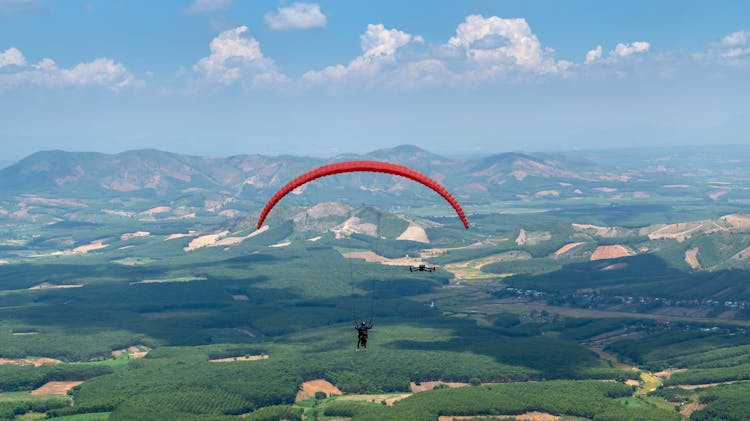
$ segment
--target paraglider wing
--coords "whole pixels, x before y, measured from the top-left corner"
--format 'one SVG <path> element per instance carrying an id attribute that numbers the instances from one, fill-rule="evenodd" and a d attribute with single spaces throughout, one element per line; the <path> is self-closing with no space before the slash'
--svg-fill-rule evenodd
<path id="1" fill-rule="evenodd" d="M 444 187 L 434 180 L 417 171 L 401 165 L 377 161 L 361 160 L 335 163 L 319 167 L 301 175 L 288 183 L 275 193 L 267 203 L 261 213 L 257 225 L 257 229 L 261 227 L 268 214 L 280 199 L 298 187 L 315 179 L 336 174 L 352 172 L 378 172 L 401 176 L 420 183 L 432 189 L 449 202 L 461 220 L 465 228 L 470 228 L 467 219 L 458 201 Z"/>

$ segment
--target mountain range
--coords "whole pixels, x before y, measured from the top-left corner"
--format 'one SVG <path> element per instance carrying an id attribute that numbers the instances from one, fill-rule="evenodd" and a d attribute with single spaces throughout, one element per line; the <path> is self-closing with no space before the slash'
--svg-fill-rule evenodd
<path id="1" fill-rule="evenodd" d="M 358 159 L 387 161 L 411 167 L 437 180 L 466 200 L 483 200 L 489 195 L 499 198 L 514 199 L 527 195 L 565 197 L 579 195 L 572 186 L 604 187 L 627 182 L 629 177 L 613 169 L 588 160 L 571 156 L 520 152 L 505 153 L 470 159 L 447 158 L 411 145 L 378 150 L 362 155 L 341 155 L 327 159 L 291 156 L 237 155 L 223 158 L 191 156 L 155 150 L 136 150 L 113 154 L 83 152 L 49 151 L 37 152 L 0 171 L 0 192 L 7 194 L 33 194 L 82 197 L 139 196 L 172 198 L 193 192 L 222 192 L 249 198 L 279 187 L 299 174 L 318 166 L 333 162 Z M 352 177 L 339 177 L 316 182 L 310 188 L 319 188 L 323 196 L 330 196 L 331 188 L 388 192 L 415 191 L 411 183 L 380 175 L 359 174 Z"/>

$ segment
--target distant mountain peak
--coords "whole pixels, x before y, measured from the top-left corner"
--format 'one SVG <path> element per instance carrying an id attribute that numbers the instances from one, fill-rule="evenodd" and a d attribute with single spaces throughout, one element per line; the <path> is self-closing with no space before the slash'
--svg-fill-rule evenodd
<path id="1" fill-rule="evenodd" d="M 407 161 L 411 159 L 446 159 L 438 155 L 414 145 L 410 145 L 401 145 L 390 148 L 386 148 L 375 150 L 366 154 L 366 156 L 381 159 L 401 161 Z"/>

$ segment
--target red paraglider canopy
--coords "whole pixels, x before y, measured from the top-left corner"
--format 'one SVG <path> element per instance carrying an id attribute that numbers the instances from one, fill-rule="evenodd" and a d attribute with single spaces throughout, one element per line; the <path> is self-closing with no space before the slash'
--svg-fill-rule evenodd
<path id="1" fill-rule="evenodd" d="M 362 160 L 335 163 L 319 167 L 303 174 L 288 183 L 273 195 L 262 211 L 257 224 L 257 229 L 261 227 L 271 209 L 286 195 L 298 187 L 315 179 L 336 174 L 352 172 L 378 172 L 401 176 L 420 183 L 430 188 L 439 194 L 451 204 L 461 220 L 465 228 L 470 228 L 467 219 L 458 201 L 444 187 L 434 180 L 419 172 L 404 166 L 385 162 Z"/>

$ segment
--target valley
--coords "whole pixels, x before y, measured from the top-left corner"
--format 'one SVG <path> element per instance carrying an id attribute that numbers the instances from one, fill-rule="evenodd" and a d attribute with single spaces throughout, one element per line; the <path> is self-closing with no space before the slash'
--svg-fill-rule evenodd
<path id="1" fill-rule="evenodd" d="M 659 150 L 627 155 L 613 166 L 606 152 L 591 152 L 591 159 L 554 154 L 509 153 L 474 159 L 444 158 L 411 146 L 402 146 L 365 155 L 414 167 L 442 181 L 460 200 L 471 224 L 468 231 L 432 191 L 385 174 L 327 178 L 285 198 L 260 229 L 254 227 L 265 199 L 297 173 L 327 162 L 321 158 L 240 156 L 225 159 L 193 157 L 146 150 L 113 155 L 43 152 L 0 170 L 0 412 L 4 419 L 277 419 L 430 420 L 466 417 L 515 417 L 519 419 L 663 420 L 728 418 L 743 413 L 750 376 L 750 335 L 750 252 L 750 194 L 743 171 L 750 159 L 727 165 L 723 157 L 700 151 L 654 165 L 653 155 L 670 153 Z M 367 352 L 356 352 L 352 320 L 375 319 Z M 410 272 L 408 266 L 435 265 L 436 272 Z"/>

